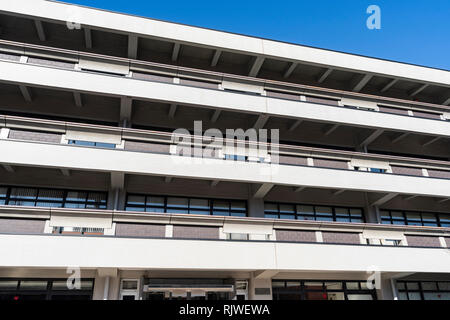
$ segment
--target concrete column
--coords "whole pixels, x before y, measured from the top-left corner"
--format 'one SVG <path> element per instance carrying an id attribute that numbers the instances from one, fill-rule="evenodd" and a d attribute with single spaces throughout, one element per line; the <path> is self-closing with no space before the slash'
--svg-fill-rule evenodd
<path id="1" fill-rule="evenodd" d="M 248 202 L 248 216 L 251 217 L 264 217 L 264 199 L 262 198 L 255 198 L 251 197 L 253 198 L 248 199 L 247 204 Z"/>
<path id="2" fill-rule="evenodd" d="M 118 270 L 113 268 L 99 268 L 96 273 L 93 294 L 93 300 L 117 300 L 118 298 L 119 292 L 120 278 Z"/>
<path id="3" fill-rule="evenodd" d="M 113 210 L 114 208 L 115 201 L 115 197 L 116 195 L 115 190 L 111 189 L 109 191 L 108 189 L 108 194 L 107 209 L 109 210 Z"/>
<path id="4" fill-rule="evenodd" d="M 125 210 L 126 198 L 126 193 L 125 189 L 123 189 L 118 192 L 117 210 Z"/>
<path id="5" fill-rule="evenodd" d="M 392 283 L 391 279 L 389 278 L 383 278 L 382 276 L 381 281 L 381 288 L 376 290 L 377 292 L 377 296 L 378 300 L 393 300 L 394 298 Z"/>
<path id="6" fill-rule="evenodd" d="M 248 296 L 249 300 L 272 300 L 272 283 L 271 278 L 267 278 L 259 279 L 252 277 L 249 280 L 249 289 Z"/>
<path id="7" fill-rule="evenodd" d="M 376 206 L 372 206 L 369 204 L 368 197 L 367 193 L 365 193 L 365 204 L 366 204 L 364 209 L 365 211 L 365 219 L 367 223 L 381 223 L 380 218 L 379 212 L 379 208 Z"/>

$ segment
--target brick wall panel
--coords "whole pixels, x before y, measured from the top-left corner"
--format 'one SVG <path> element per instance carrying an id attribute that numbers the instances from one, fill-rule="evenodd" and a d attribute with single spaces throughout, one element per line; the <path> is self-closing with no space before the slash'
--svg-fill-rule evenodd
<path id="1" fill-rule="evenodd" d="M 202 239 L 219 239 L 219 228 L 215 227 L 210 227 L 188 226 L 179 226 L 175 225 L 173 228 L 173 238 L 179 238 Z"/>
<path id="2" fill-rule="evenodd" d="M 0 233 L 26 234 L 39 234 L 44 233 L 45 220 L 24 219 L 18 219 L 0 218 Z"/>
<path id="3" fill-rule="evenodd" d="M 279 241 L 283 241 L 302 242 L 316 242 L 316 238 L 315 231 L 293 230 L 276 230 L 276 239 Z"/>
<path id="4" fill-rule="evenodd" d="M 360 240 L 359 233 L 336 232 L 335 232 L 322 232 L 323 242 L 326 243 L 333 243 L 352 244 L 360 244 Z"/>
<path id="5" fill-rule="evenodd" d="M 438 237 L 422 236 L 417 236 L 407 235 L 406 237 L 408 245 L 409 246 L 431 247 L 441 247 L 440 241 Z"/>
<path id="6" fill-rule="evenodd" d="M 19 130 L 11 129 L 9 133 L 9 138 L 12 139 L 25 140 L 32 141 L 45 142 L 56 143 L 60 143 L 61 141 L 61 134 L 51 133 L 35 132 L 31 131 Z"/>
<path id="7" fill-rule="evenodd" d="M 144 237 L 165 237 L 165 231 L 166 227 L 165 225 L 149 224 L 143 224 L 121 223 L 117 223 L 116 226 L 116 233 L 115 231 L 116 236 Z"/>

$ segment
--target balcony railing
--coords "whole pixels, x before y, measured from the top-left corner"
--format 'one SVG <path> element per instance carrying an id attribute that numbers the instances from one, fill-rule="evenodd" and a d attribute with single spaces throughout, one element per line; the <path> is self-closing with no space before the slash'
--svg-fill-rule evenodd
<path id="1" fill-rule="evenodd" d="M 338 107 L 353 108 L 374 112 L 381 112 L 437 120 L 450 120 L 450 107 L 442 105 L 346 91 L 291 83 L 236 75 L 170 65 L 89 53 L 10 41 L 0 39 L 0 60 L 78 71 L 101 73 L 107 75 L 129 77 L 144 81 L 163 82 L 187 86 L 201 87 L 206 89 L 227 90 L 244 94 L 256 94 L 281 99 L 286 99 L 295 101 L 331 105 Z"/>
<path id="2" fill-rule="evenodd" d="M 233 161 L 237 160 L 295 166 L 308 166 L 342 170 L 370 172 L 374 174 L 385 174 L 404 175 L 440 179 L 450 179 L 450 162 L 444 161 L 349 151 L 301 146 L 223 139 L 222 146 L 215 146 L 209 157 Z M 0 115 L 0 139 L 6 139 L 20 141 L 29 141 L 41 143 L 66 144 L 74 137 L 85 139 L 97 139 L 96 142 L 118 151 L 140 152 L 173 155 L 180 155 L 180 147 L 192 148 L 202 142 L 204 147 L 214 141 L 209 137 L 190 136 L 157 131 L 105 126 L 88 124 Z M 176 143 L 175 138 L 190 138 L 190 143 L 185 139 L 181 139 L 183 145 Z M 258 157 L 251 157 L 250 149 L 258 151 Z M 69 146 L 77 147 L 76 143 Z M 98 139 L 94 137 L 98 134 Z M 194 152 L 190 153 L 195 156 Z"/>
<path id="3" fill-rule="evenodd" d="M 88 230 L 84 233 L 63 232 L 59 235 L 100 236 L 138 238 L 168 238 L 223 241 L 263 241 L 301 243 L 314 243 L 369 246 L 388 246 L 438 248 L 450 248 L 450 228 L 418 226 L 390 225 L 362 223 L 350 223 L 315 221 L 308 221 L 242 217 L 193 215 L 179 214 L 101 210 L 89 210 L 54 208 L 32 207 L 0 206 L 0 234 L 55 234 L 55 230 Z"/>

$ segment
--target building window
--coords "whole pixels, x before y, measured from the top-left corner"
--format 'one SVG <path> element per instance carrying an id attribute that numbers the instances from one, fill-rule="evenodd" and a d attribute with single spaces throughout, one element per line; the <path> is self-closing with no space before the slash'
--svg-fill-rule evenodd
<path id="1" fill-rule="evenodd" d="M 304 204 L 288 204 L 265 202 L 265 218 L 284 219 L 311 220 L 324 221 L 350 222 L 359 223 L 364 222 L 363 211 L 361 208 L 354 208 L 330 206 L 302 205 Z"/>
<path id="2" fill-rule="evenodd" d="M 94 209 L 106 209 L 107 193 L 105 192 L 80 191 L 60 189 L 39 188 L 21 187 L 0 187 L 0 204 L 5 205 L 44 207 L 71 208 Z"/>
<path id="3" fill-rule="evenodd" d="M 93 142 L 80 140 L 70 140 L 69 139 L 68 144 L 73 145 L 85 146 L 102 148 L 113 149 L 117 146 L 114 144 L 97 142 Z"/>
<path id="4" fill-rule="evenodd" d="M 398 296 L 399 300 L 450 300 L 450 281 L 397 281 Z"/>
<path id="5" fill-rule="evenodd" d="M 0 278 L 0 301 L 17 300 L 91 300 L 93 291 L 94 283 L 94 279 L 80 279 L 80 288 L 72 287 L 68 287 L 67 279 L 27 279 L 5 278 Z"/>
<path id="6" fill-rule="evenodd" d="M 368 289 L 366 281 L 340 281 L 300 280 L 273 280 L 272 285 L 273 299 L 276 300 L 377 300 L 376 291 L 372 289 Z"/>
<path id="7" fill-rule="evenodd" d="M 381 210 L 380 213 L 381 219 L 383 224 L 409 225 L 418 226 L 450 227 L 450 214 L 445 214 L 426 212 L 399 211 L 395 210 Z"/>
<path id="8" fill-rule="evenodd" d="M 228 216 L 236 216 L 243 217 L 247 216 L 247 206 L 246 201 L 240 200 L 214 199 L 185 197 L 165 196 L 142 195 L 134 194 L 127 194 L 126 209 L 128 211 L 153 212 L 191 214 L 211 215 Z"/>

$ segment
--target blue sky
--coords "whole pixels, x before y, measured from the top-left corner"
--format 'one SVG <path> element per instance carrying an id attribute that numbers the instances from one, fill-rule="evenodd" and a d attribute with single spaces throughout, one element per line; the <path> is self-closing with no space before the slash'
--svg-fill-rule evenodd
<path id="1" fill-rule="evenodd" d="M 68 2 L 115 11 L 208 28 L 335 50 L 450 70 L 450 0 L 334 0 L 260 1 L 246 0 L 208 1 L 170 0 L 166 1 L 138 0 L 65 0 Z M 367 7 L 373 4 L 381 8 L 381 30 L 369 30 L 366 26 L 366 21 L 369 16 L 366 12 Z"/>

